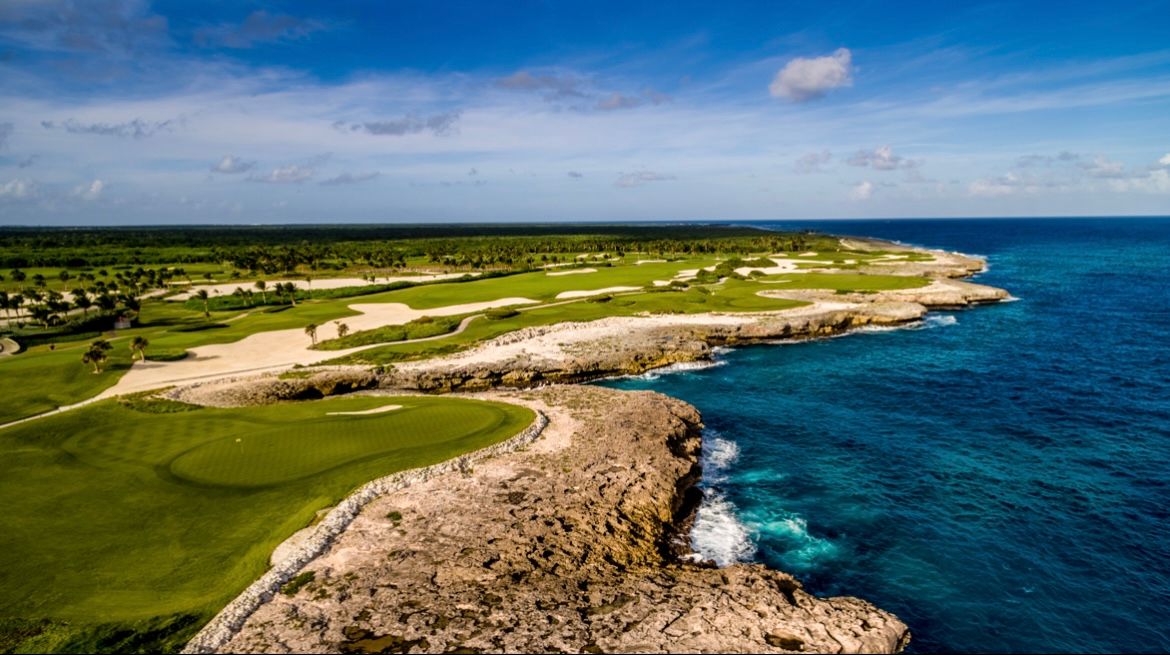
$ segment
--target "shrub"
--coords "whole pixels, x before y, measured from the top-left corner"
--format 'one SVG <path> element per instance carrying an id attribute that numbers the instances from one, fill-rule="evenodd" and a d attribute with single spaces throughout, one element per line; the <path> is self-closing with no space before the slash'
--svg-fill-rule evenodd
<path id="1" fill-rule="evenodd" d="M 508 307 L 503 307 L 486 310 L 485 315 L 489 320 L 499 320 L 514 317 L 520 314 L 518 310 Z"/>
<path id="2" fill-rule="evenodd" d="M 145 359 L 149 361 L 167 362 L 174 361 L 178 361 L 186 358 L 189 353 L 185 350 L 162 350 L 149 352 L 145 354 Z"/>
<path id="3" fill-rule="evenodd" d="M 201 323 L 199 324 L 189 325 L 173 328 L 173 331 L 186 333 L 203 331 L 210 329 L 220 329 L 230 327 L 224 323 Z"/>
<path id="4" fill-rule="evenodd" d="M 302 588 L 312 582 L 315 578 L 315 571 L 304 571 L 292 579 L 281 588 L 281 592 L 287 596 L 294 596 Z"/>
<path id="5" fill-rule="evenodd" d="M 588 302 L 597 303 L 605 303 L 609 302 L 613 300 L 613 296 L 609 294 L 605 294 L 601 295 L 588 298 Z"/>

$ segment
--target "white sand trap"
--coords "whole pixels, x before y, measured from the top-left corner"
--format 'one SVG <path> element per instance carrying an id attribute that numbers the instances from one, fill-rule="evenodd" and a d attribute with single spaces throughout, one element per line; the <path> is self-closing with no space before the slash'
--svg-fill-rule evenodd
<path id="1" fill-rule="evenodd" d="M 670 286 L 671 282 L 667 280 L 653 280 L 653 284 L 655 287 L 659 287 Z"/>
<path id="2" fill-rule="evenodd" d="M 299 290 L 320 290 L 388 284 L 396 282 L 424 282 L 462 278 L 464 275 L 479 276 L 480 272 L 466 273 L 431 274 L 407 276 L 377 277 L 377 281 L 372 283 L 365 279 L 355 278 L 336 278 L 314 279 L 311 285 L 303 279 L 268 280 L 266 293 L 272 295 L 274 286 L 279 283 L 292 282 Z M 185 301 L 200 289 L 206 289 L 210 295 L 231 295 L 237 287 L 258 294 L 262 294 L 255 286 L 255 280 L 241 280 L 229 283 L 192 285 L 189 290 L 171 297 L 170 300 Z"/>
<path id="3" fill-rule="evenodd" d="M 641 289 L 641 287 L 620 286 L 591 290 L 566 291 L 558 294 L 555 299 L 560 300 L 578 298 L 614 293 L 629 291 L 636 291 Z"/>
<path id="4" fill-rule="evenodd" d="M 797 256 L 804 257 L 809 257 L 816 256 L 818 253 L 814 251 L 809 251 L 807 252 L 799 253 L 799 255 Z"/>
<path id="5" fill-rule="evenodd" d="M 377 414 L 396 410 L 401 408 L 401 405 L 393 404 L 392 404 L 374 408 L 368 410 L 358 411 L 329 412 L 325 415 L 331 416 L 340 415 L 366 415 Z"/>
<path id="6" fill-rule="evenodd" d="M 799 269 L 794 261 L 780 260 L 769 258 L 775 265 L 771 267 L 742 267 L 735 269 L 736 273 L 742 276 L 747 276 L 753 271 L 760 271 L 766 275 L 776 275 L 795 271 Z"/>
<path id="7" fill-rule="evenodd" d="M 663 259 L 649 259 L 647 260 L 639 260 L 635 262 L 636 265 L 640 265 L 654 263 L 667 263 L 667 260 Z"/>
<path id="8" fill-rule="evenodd" d="M 579 274 L 595 273 L 598 270 L 594 268 L 582 268 L 580 269 L 575 269 L 563 271 L 551 271 L 546 273 L 547 276 L 561 276 Z"/>

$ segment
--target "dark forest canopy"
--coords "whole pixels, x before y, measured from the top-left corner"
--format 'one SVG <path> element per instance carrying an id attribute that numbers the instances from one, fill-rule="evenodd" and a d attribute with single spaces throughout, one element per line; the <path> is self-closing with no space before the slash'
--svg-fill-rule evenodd
<path id="1" fill-rule="evenodd" d="M 639 251 L 661 253 L 691 253 L 773 251 L 802 249 L 818 238 L 810 233 L 783 233 L 750 227 L 713 224 L 636 225 L 604 224 L 444 224 L 440 225 L 315 225 L 49 228 L 0 227 L 0 268 L 37 267 L 84 268 L 98 266 L 179 263 L 227 263 L 239 268 L 269 273 L 305 266 L 315 269 L 349 265 L 394 266 L 409 257 L 425 257 L 436 262 L 454 259 L 488 261 L 507 265 L 518 264 L 531 255 L 578 251 Z"/>

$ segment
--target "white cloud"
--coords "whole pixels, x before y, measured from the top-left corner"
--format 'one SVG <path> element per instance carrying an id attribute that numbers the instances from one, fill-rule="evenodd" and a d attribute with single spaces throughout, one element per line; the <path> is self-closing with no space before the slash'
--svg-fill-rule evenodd
<path id="1" fill-rule="evenodd" d="M 354 184 L 371 180 L 376 178 L 381 174 L 375 170 L 374 172 L 358 173 L 343 173 L 335 177 L 324 180 L 319 183 L 322 186 L 336 186 Z"/>
<path id="2" fill-rule="evenodd" d="M 831 160 L 832 156 L 828 149 L 820 152 L 810 152 L 803 155 L 793 164 L 797 173 L 808 173 L 823 172 L 822 166 L 826 164 Z"/>
<path id="3" fill-rule="evenodd" d="M 14 179 L 0 186 L 0 199 L 12 199 L 16 200 L 28 198 L 35 193 L 35 187 L 34 183 L 26 179 Z"/>
<path id="4" fill-rule="evenodd" d="M 875 186 L 870 181 L 866 180 L 854 186 L 851 190 L 850 197 L 855 200 L 864 200 L 868 199 L 872 196 Z"/>
<path id="5" fill-rule="evenodd" d="M 1170 170 L 1164 168 L 1152 170 L 1146 175 L 1124 179 L 1112 179 L 1109 183 L 1110 189 L 1116 192 L 1129 192 L 1134 191 L 1146 193 L 1170 193 Z"/>
<path id="6" fill-rule="evenodd" d="M 803 102 L 822 97 L 831 90 L 852 85 L 852 54 L 847 48 L 840 48 L 829 56 L 810 58 L 797 58 L 790 61 L 776 74 L 769 88 L 771 95 L 775 97 L 783 97 L 795 102 Z"/>
<path id="7" fill-rule="evenodd" d="M 871 151 L 859 150 L 847 161 L 850 165 L 863 167 L 869 166 L 877 170 L 895 170 L 901 168 L 907 169 L 916 167 L 919 163 L 893 154 L 891 147 L 886 144 Z"/>
<path id="8" fill-rule="evenodd" d="M 232 155 L 227 155 L 216 165 L 209 169 L 213 172 L 228 174 L 237 174 L 246 172 L 254 168 L 256 162 L 252 161 L 245 161 Z"/>
<path id="9" fill-rule="evenodd" d="M 615 183 L 616 186 L 623 188 L 637 187 L 649 182 L 664 181 L 668 181 L 677 179 L 675 176 L 658 173 L 651 171 L 640 171 L 629 173 L 621 173 Z"/>
<path id="10" fill-rule="evenodd" d="M 289 165 L 276 168 L 266 175 L 260 176 L 254 175 L 248 178 L 251 181 L 278 184 L 299 183 L 309 179 L 315 175 L 315 171 L 313 168 L 296 165 Z"/>
<path id="11" fill-rule="evenodd" d="M 95 200 L 100 197 L 105 187 L 105 183 L 101 179 L 96 179 L 87 184 L 82 184 L 76 187 L 72 190 L 70 195 L 86 200 Z"/>
<path id="12" fill-rule="evenodd" d="M 1103 156 L 1096 156 L 1092 163 L 1081 165 L 1089 176 L 1098 178 L 1119 179 L 1127 176 L 1123 163 L 1110 160 Z"/>
<path id="13" fill-rule="evenodd" d="M 1158 161 L 1158 165 L 1166 167 L 1170 167 L 1170 152 L 1162 157 Z"/>

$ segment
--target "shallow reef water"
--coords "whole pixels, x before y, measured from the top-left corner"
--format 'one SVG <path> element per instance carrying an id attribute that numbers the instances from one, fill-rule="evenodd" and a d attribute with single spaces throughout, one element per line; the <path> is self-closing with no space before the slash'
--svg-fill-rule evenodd
<path id="1" fill-rule="evenodd" d="M 841 338 L 741 348 L 718 355 L 724 365 L 603 382 L 610 387 L 657 390 L 697 405 L 708 428 L 703 452 L 705 499 L 692 534 L 693 547 L 716 562 L 761 561 L 797 575 L 814 594 L 859 596 L 899 615 L 915 633 L 911 651 L 994 652 L 1170 651 L 1170 329 L 1170 219 L 861 220 L 763 224 L 876 237 L 988 256 L 991 268 L 975 280 L 1007 289 L 1019 300 L 960 312 L 940 312 L 907 329 L 870 331 Z"/>

